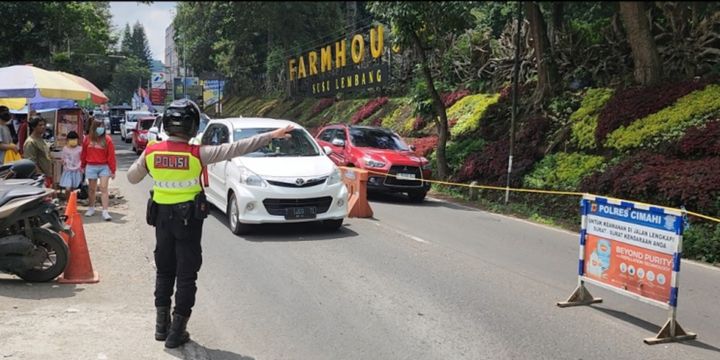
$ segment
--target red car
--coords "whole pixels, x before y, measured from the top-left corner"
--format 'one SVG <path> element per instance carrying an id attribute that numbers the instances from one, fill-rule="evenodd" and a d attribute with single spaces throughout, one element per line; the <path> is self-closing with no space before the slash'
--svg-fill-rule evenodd
<path id="1" fill-rule="evenodd" d="M 395 133 L 390 130 L 378 127 L 339 125 L 331 125 L 321 129 L 316 138 L 320 145 L 329 147 L 332 151 L 327 155 L 339 166 L 347 166 L 356 167 L 372 171 L 369 175 L 368 184 L 368 191 L 397 192 L 407 193 L 411 201 L 422 202 L 431 185 L 421 180 L 430 178 L 431 172 L 429 161 L 425 158 L 417 155 L 413 152 L 414 148 L 408 145 Z M 395 176 L 386 176 L 388 173 Z"/>
<path id="2" fill-rule="evenodd" d="M 156 119 L 156 116 L 146 116 L 138 118 L 136 127 L 133 131 L 132 138 L 132 150 L 138 154 L 138 155 L 142 153 L 146 147 L 148 142 L 148 131 L 153 125 Z"/>

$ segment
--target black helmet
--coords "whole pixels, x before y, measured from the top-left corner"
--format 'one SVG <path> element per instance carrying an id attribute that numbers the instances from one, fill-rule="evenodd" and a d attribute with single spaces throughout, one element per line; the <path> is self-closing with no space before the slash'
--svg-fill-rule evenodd
<path id="1" fill-rule="evenodd" d="M 198 106 L 192 101 L 188 99 L 179 99 L 170 104 L 165 111 L 162 119 L 165 132 L 170 135 L 186 136 L 189 138 L 195 136 L 200 122 L 200 111 Z"/>

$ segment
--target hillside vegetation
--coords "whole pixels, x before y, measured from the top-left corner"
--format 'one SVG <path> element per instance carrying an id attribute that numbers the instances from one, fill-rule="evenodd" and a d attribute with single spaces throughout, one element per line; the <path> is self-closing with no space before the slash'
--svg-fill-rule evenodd
<path id="1" fill-rule="evenodd" d="M 689 210 L 720 218 L 720 85 L 715 81 L 698 79 L 652 86 L 616 89 L 589 88 L 567 93 L 553 101 L 544 115 L 521 118 L 517 128 L 513 172 L 510 181 L 512 187 L 588 192 Z M 433 123 L 415 114 L 413 100 L 408 97 L 336 100 L 332 99 L 285 99 L 248 97 L 226 99 L 222 116 L 259 116 L 288 119 L 298 122 L 314 133 L 323 125 L 340 123 L 380 126 L 392 129 L 416 146 L 418 154 L 433 159 L 437 138 Z M 443 94 L 443 100 L 448 109 L 451 138 L 447 148 L 451 180 L 464 183 L 475 181 L 484 185 L 505 186 L 509 147 L 510 101 L 507 90 L 496 93 L 471 93 L 467 89 Z M 512 194 L 511 202 L 524 205 L 513 210 L 538 219 L 576 228 L 579 220 L 577 198 L 545 195 Z M 720 261 L 720 227 L 713 223 L 691 219 L 686 237 L 685 256 L 711 262 Z M 497 206 L 504 194 L 497 191 L 487 191 L 483 195 L 488 206 Z M 437 189 L 453 192 L 459 189 Z"/>

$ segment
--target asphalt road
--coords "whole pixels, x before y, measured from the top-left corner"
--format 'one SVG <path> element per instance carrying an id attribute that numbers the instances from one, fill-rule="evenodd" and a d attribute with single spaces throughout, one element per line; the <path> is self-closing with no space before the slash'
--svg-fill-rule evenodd
<path id="1" fill-rule="evenodd" d="M 432 199 L 421 205 L 407 203 L 402 198 L 380 197 L 370 202 L 375 214 L 373 219 L 348 219 L 340 231 L 330 233 L 312 225 L 260 226 L 251 236 L 237 237 L 228 230 L 226 217 L 216 208 L 204 224 L 203 266 L 199 276 L 197 301 L 189 326 L 193 340 L 202 345 L 211 359 L 685 359 L 720 359 L 720 269 L 684 261 L 680 279 L 678 320 L 686 330 L 699 333 L 697 341 L 649 346 L 642 339 L 653 336 L 668 317 L 667 311 L 588 285 L 591 292 L 605 301 L 592 307 L 558 308 L 554 303 L 565 300 L 575 287 L 578 250 L 577 235 Z M 135 211 L 143 211 L 149 182 L 123 191 Z M 134 158 L 116 136 L 121 170 L 126 169 Z M 146 250 L 152 252 L 153 238 L 147 235 Z"/>

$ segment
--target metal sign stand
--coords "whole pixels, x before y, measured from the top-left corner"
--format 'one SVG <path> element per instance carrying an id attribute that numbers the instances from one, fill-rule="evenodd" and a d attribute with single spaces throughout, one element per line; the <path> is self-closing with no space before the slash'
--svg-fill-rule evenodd
<path id="1" fill-rule="evenodd" d="M 670 310 L 669 319 L 654 337 L 644 339 L 645 343 L 650 345 L 696 339 L 697 334 L 685 331 L 676 320 L 679 275 L 682 250 L 682 225 L 678 226 L 676 230 L 679 237 L 678 247 L 673 256 L 673 266 L 671 278 L 671 289 L 670 300 L 665 303 L 642 297 L 625 290 L 608 286 L 598 281 L 585 277 L 585 250 L 587 226 L 587 215 L 590 211 L 590 202 L 587 197 L 592 195 L 586 195 L 581 202 L 581 217 L 580 246 L 578 270 L 578 286 L 566 301 L 557 303 L 557 306 L 563 308 L 567 307 L 593 304 L 602 302 L 602 298 L 594 298 L 584 285 L 585 280 L 593 284 L 636 299 L 649 304 L 659 306 Z"/>

